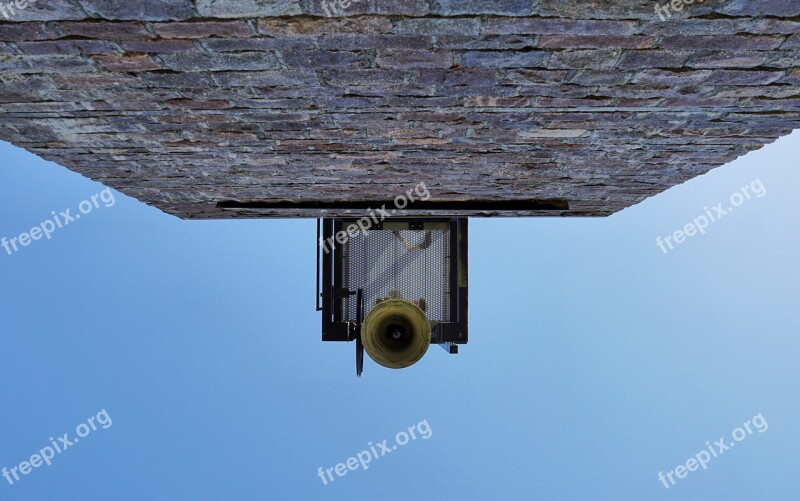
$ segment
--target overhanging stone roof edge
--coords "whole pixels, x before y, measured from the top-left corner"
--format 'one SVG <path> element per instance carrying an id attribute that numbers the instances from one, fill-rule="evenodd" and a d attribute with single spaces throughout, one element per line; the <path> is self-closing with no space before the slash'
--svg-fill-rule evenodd
<path id="1" fill-rule="evenodd" d="M 93 0 L 61 0 L 18 11 L 14 22 L 0 22 L 0 137 L 182 218 L 317 217 L 320 211 L 233 211 L 217 208 L 219 201 L 317 201 L 390 199 L 423 181 L 435 200 L 567 199 L 569 211 L 500 212 L 496 215 L 599 216 L 611 214 L 730 161 L 800 127 L 800 3 L 782 0 L 697 2 L 666 22 L 657 18 L 652 0 L 622 2 L 538 1 L 366 0 L 329 19 L 314 1 L 146 1 L 142 4 Z"/>

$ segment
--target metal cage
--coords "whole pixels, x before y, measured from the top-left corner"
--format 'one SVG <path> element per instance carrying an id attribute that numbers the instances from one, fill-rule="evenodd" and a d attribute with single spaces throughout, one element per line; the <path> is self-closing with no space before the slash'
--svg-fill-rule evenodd
<path id="1" fill-rule="evenodd" d="M 431 322 L 433 343 L 442 345 L 449 353 L 458 353 L 458 344 L 466 344 L 468 340 L 467 316 L 468 298 L 467 254 L 468 220 L 464 218 L 393 218 L 373 224 L 359 223 L 358 219 L 318 219 L 317 244 L 317 310 L 322 312 L 322 341 L 358 341 L 361 321 L 382 299 L 401 298 L 415 303 L 424 311 Z"/>

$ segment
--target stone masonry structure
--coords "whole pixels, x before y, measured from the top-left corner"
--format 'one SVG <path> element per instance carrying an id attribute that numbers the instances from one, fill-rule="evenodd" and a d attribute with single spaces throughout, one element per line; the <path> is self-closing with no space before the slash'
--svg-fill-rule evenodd
<path id="1" fill-rule="evenodd" d="M 458 214 L 602 216 L 612 214 L 800 128 L 800 0 L 455 0 L 12 0 L 0 0 L 0 138 L 182 218 L 342 215 L 343 206 L 324 212 L 309 206 L 257 209 L 247 204 L 387 201 L 424 181 L 435 201 L 543 201 L 545 210 L 467 211 Z M 235 210 L 217 206 L 227 200 L 246 204 Z"/>

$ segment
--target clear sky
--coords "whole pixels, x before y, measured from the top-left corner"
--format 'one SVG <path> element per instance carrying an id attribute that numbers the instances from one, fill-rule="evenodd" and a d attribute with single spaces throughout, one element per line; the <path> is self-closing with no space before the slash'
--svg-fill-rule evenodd
<path id="1" fill-rule="evenodd" d="M 797 478 L 800 444 L 800 337 L 798 261 L 800 192 L 800 132 L 613 216 L 600 219 L 472 219 L 470 225 L 470 343 L 455 357 L 434 346 L 416 366 L 400 371 L 385 370 L 367 359 L 364 379 L 354 377 L 354 345 L 320 342 L 320 315 L 314 311 L 314 220 L 183 221 L 115 192 L 115 204 L 102 202 L 80 218 L 10 255 L 0 247 L 0 355 L 0 468 L 16 468 L 67 433 L 71 442 L 81 422 L 98 428 L 12 484 L 0 476 L 0 499 L 25 500 L 429 499 L 690 500 L 797 500 L 800 496 Z M 5 143 L 0 149 L 0 237 L 14 238 L 58 213 L 102 192 L 103 186 Z M 421 422 L 417 439 L 351 472 L 325 485 L 317 472 L 339 464 Z M 655 243 L 723 202 L 746 185 L 752 197 L 666 254 Z M 705 466 L 677 477 L 677 469 L 721 437 L 731 443 L 732 432 L 750 420 L 751 433 Z M 671 471 L 676 484 L 667 489 L 657 476 Z"/>

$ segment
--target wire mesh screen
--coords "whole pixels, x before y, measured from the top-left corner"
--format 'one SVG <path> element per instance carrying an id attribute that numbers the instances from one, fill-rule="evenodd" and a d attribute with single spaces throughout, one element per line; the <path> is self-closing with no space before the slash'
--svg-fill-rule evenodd
<path id="1" fill-rule="evenodd" d="M 447 224 L 434 225 L 427 222 L 424 230 L 393 229 L 369 230 L 350 238 L 342 247 L 342 265 L 338 267 L 342 286 L 350 290 L 363 289 L 365 316 L 382 299 L 399 298 L 411 301 L 419 305 L 431 321 L 450 322 L 450 230 Z M 356 319 L 355 295 L 342 302 L 342 318 L 351 321 Z"/>

